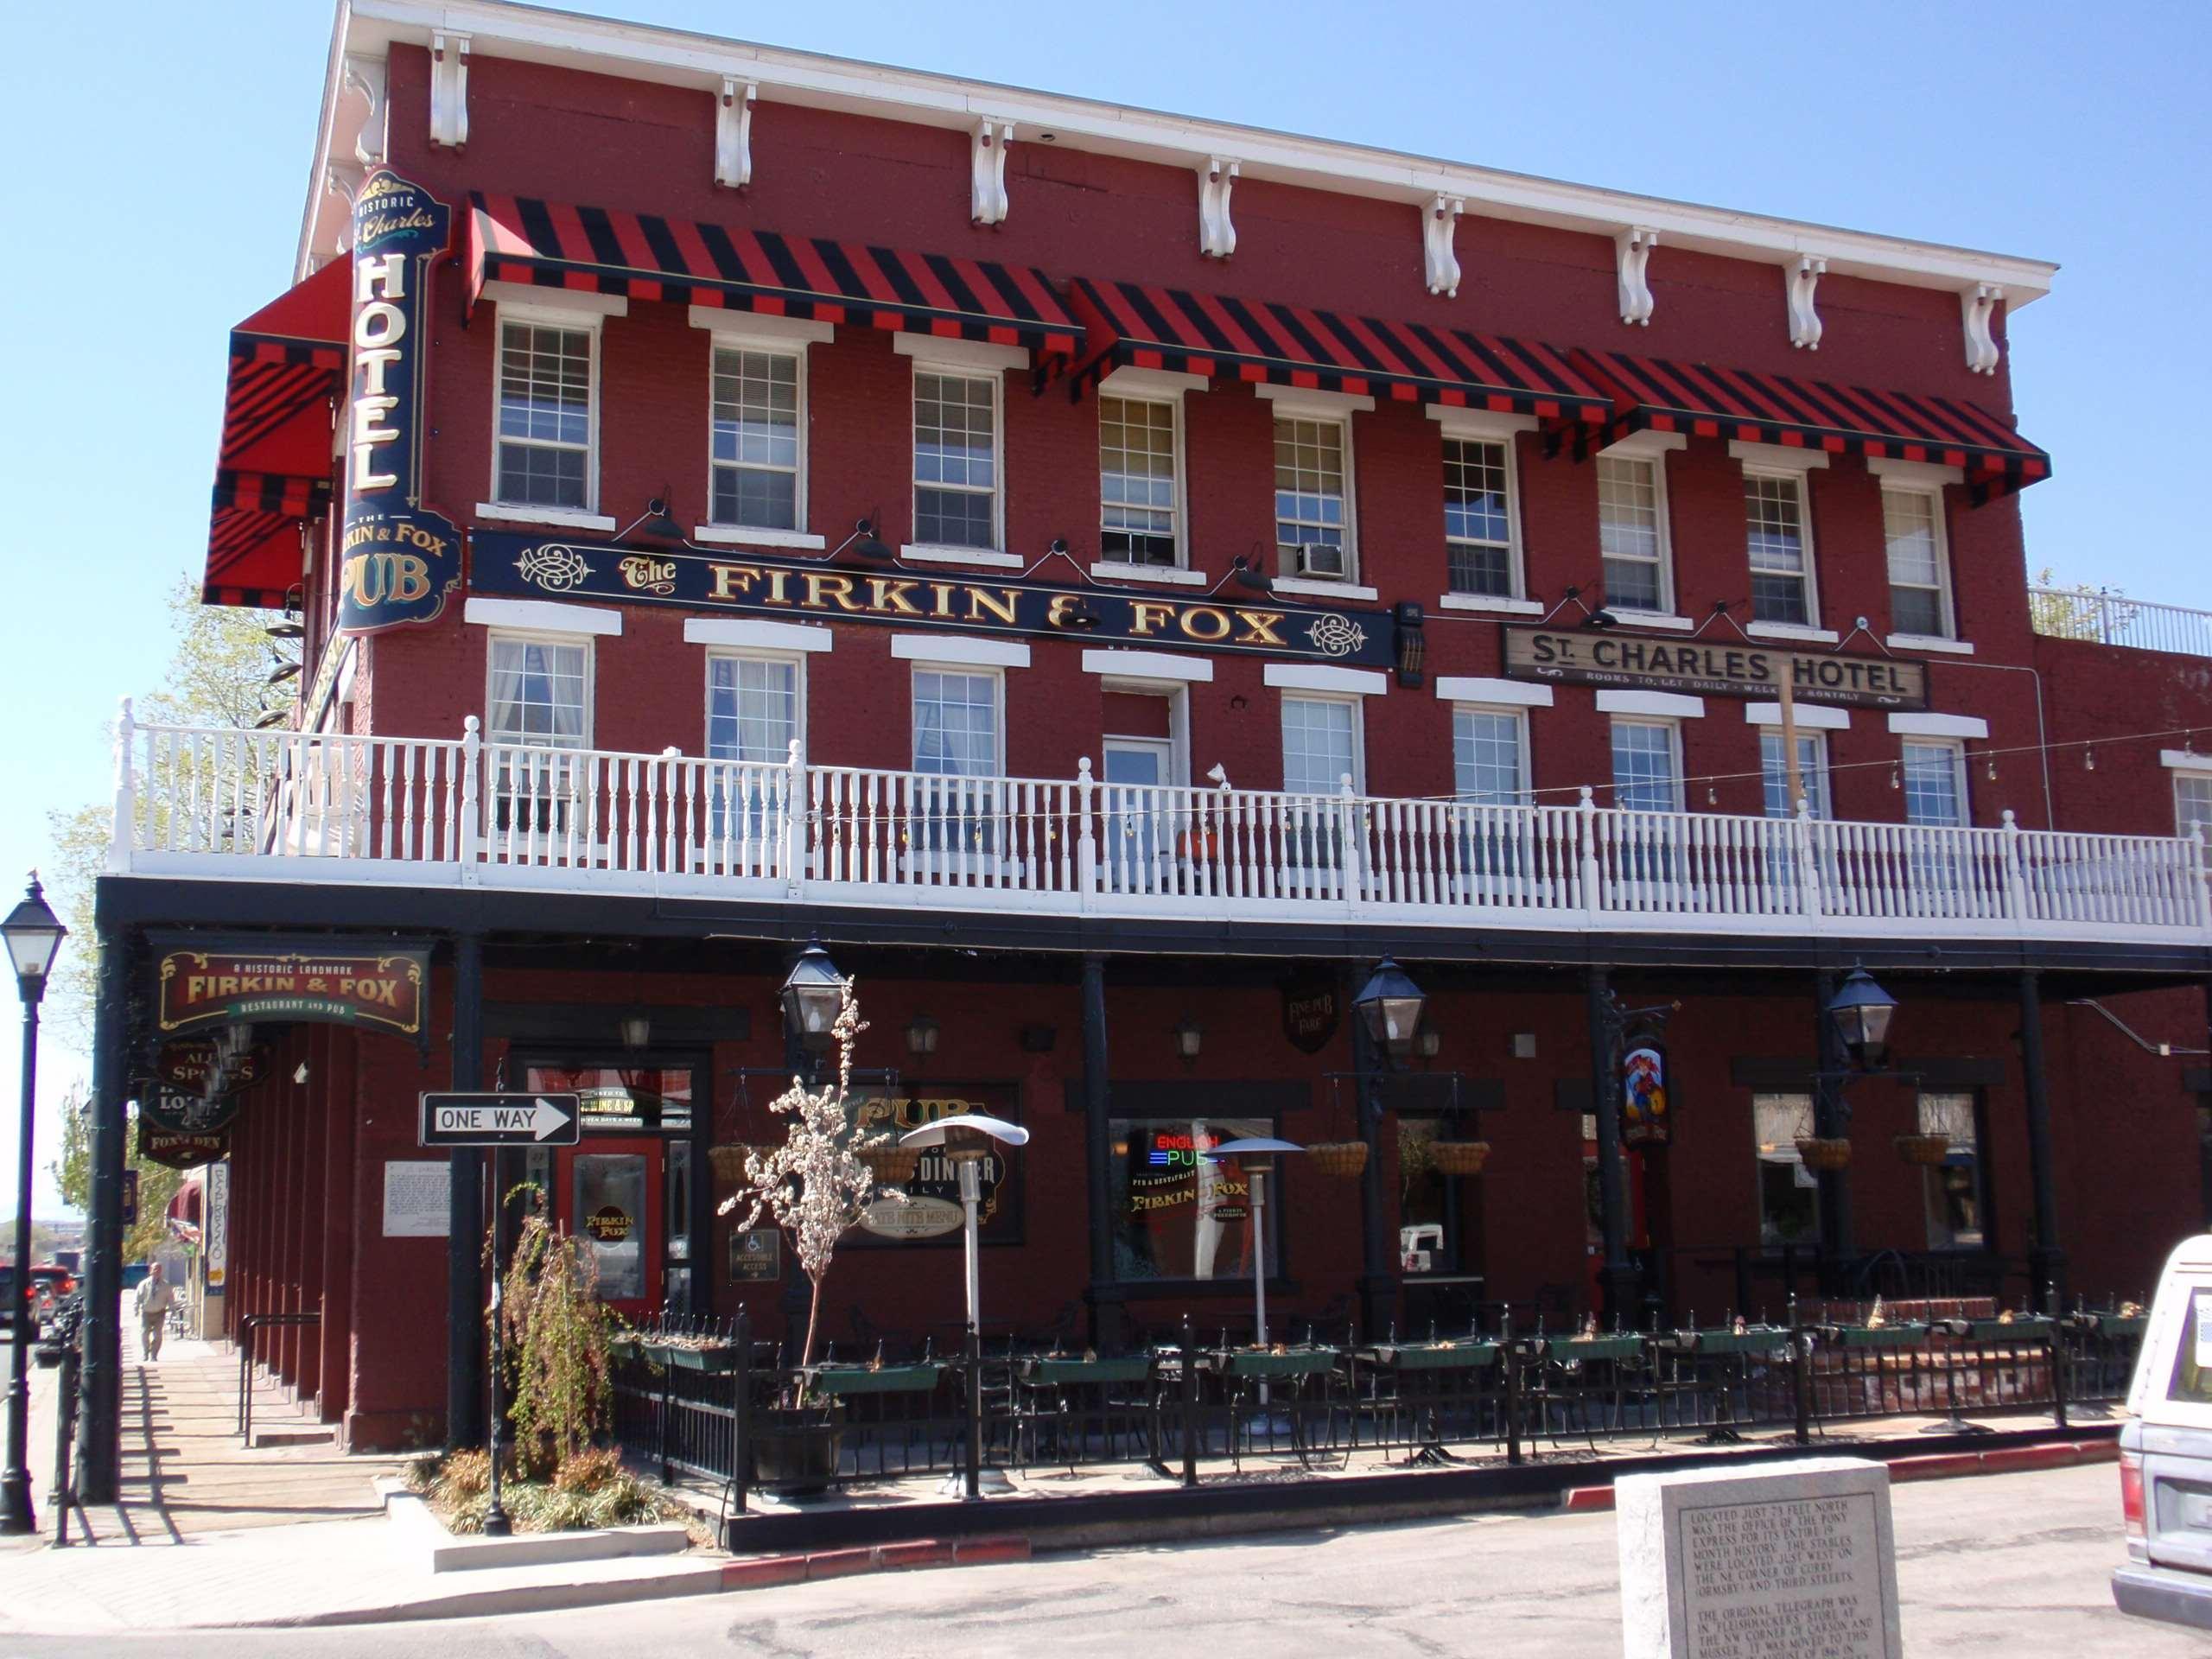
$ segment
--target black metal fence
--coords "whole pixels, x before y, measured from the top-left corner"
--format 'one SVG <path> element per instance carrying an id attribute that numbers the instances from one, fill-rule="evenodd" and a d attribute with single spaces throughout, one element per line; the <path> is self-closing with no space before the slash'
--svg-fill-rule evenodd
<path id="1" fill-rule="evenodd" d="M 1790 1323 L 1658 1332 L 1498 1333 L 1410 1342 L 1236 1347 L 1201 1338 L 1185 1320 L 1174 1342 L 1120 1356 L 985 1345 L 977 1369 L 979 1468 L 1020 1469 L 1034 1478 L 1101 1465 L 1147 1465 L 1163 1477 L 1195 1484 L 1199 1465 L 1274 1458 L 1336 1467 L 1357 1454 L 1415 1465 L 1582 1449 L 1616 1440 L 1730 1442 L 1750 1432 L 1787 1431 L 1808 1444 L 1832 1425 L 1922 1415 L 1966 1431 L 1976 1413 L 2098 1411 L 2126 1390 L 2145 1321 L 2132 1312 L 1985 1317 L 1932 1305 L 1900 1318 L 1832 1304 L 1791 1311 Z M 968 1364 L 960 1355 L 820 1364 L 803 1371 L 779 1363 L 772 1344 L 752 1342 L 742 1318 L 728 1326 L 658 1327 L 623 1344 L 616 1355 L 614 1436 L 639 1461 L 725 1482 L 739 1510 L 751 1485 L 816 1486 L 966 1471 L 970 1418 Z"/>

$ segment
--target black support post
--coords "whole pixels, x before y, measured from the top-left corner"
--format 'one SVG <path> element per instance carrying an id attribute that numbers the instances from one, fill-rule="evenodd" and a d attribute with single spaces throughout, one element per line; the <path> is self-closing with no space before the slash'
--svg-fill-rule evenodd
<path id="1" fill-rule="evenodd" d="M 1815 1135 L 1835 1139 L 1848 1135 L 1848 1122 L 1840 1077 L 1847 1067 L 1840 1034 L 1827 1012 L 1839 986 L 1834 973 L 1825 970 L 1816 976 L 1815 1038 L 1816 1076 L 1812 1084 Z M 1843 1295 L 1847 1264 L 1855 1250 L 1848 1169 L 1817 1171 L 1819 1274 L 1821 1297 L 1831 1300 Z"/>
<path id="2" fill-rule="evenodd" d="M 1382 1173 L 1383 1078 L 1389 1058 L 1373 1040 L 1352 1005 L 1360 976 L 1357 963 L 1346 966 L 1342 997 L 1343 1006 L 1352 1012 L 1350 1021 L 1358 1091 L 1357 1109 L 1360 1134 L 1369 1150 L 1361 1180 L 1363 1268 L 1358 1282 L 1362 1339 L 1370 1343 L 1384 1341 L 1394 1330 L 1399 1280 L 1391 1269 L 1396 1255 L 1389 1245 Z"/>
<path id="3" fill-rule="evenodd" d="M 1603 1256 L 1601 1281 L 1607 1324 L 1624 1329 L 1635 1324 L 1638 1297 L 1637 1275 L 1627 1253 L 1629 1212 L 1618 1109 L 1620 1086 L 1609 998 L 1609 970 L 1603 965 L 1592 965 L 1586 974 L 1586 1006 L 1590 1064 L 1591 1107 L 1595 1120 Z"/>
<path id="4" fill-rule="evenodd" d="M 122 1179 L 126 1156 L 126 1096 L 129 1071 L 128 984 L 130 938 L 105 918 L 105 893 L 95 899 L 99 957 L 96 993 L 91 1095 L 92 1114 L 83 1348 L 85 1357 L 79 1388 L 76 1495 L 84 1504 L 110 1504 L 118 1501 L 120 1477 Z"/>
<path id="5" fill-rule="evenodd" d="M 480 1148 L 455 1148 L 450 1152 L 450 1198 L 448 1255 L 448 1369 L 447 1446 L 454 1450 L 480 1445 L 485 1436 L 486 1333 L 480 1266 L 485 1221 L 483 1190 L 486 1162 Z M 483 1005 L 482 937 L 473 932 L 454 936 L 451 1071 L 451 1087 L 457 1092 L 482 1088 Z"/>
<path id="6" fill-rule="evenodd" d="M 1081 1000 L 1083 1078 L 1085 1123 L 1090 1275 L 1088 1291 L 1091 1346 L 1102 1353 L 1120 1350 L 1125 1338 L 1123 1300 L 1116 1281 L 1110 1211 L 1111 1111 L 1110 1065 L 1104 982 L 1104 957 L 1094 952 L 1083 958 Z"/>
<path id="7" fill-rule="evenodd" d="M 2021 1052 L 2035 1236 L 2029 1253 L 2030 1306 L 2040 1313 L 2057 1313 L 2064 1306 L 2065 1254 L 2058 1241 L 2058 1219 L 2048 1093 L 2042 1034 L 2039 974 L 2031 969 L 2021 972 L 2018 988 Z"/>

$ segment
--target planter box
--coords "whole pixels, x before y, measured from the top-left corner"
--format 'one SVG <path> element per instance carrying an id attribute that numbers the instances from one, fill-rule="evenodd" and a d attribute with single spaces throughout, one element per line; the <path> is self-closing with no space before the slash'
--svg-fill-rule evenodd
<path id="1" fill-rule="evenodd" d="M 1221 1368 L 1224 1376 L 1245 1378 L 1283 1378 L 1310 1376 L 1332 1370 L 1338 1357 L 1332 1349 L 1274 1353 L 1236 1351 L 1228 1354 Z"/>
<path id="2" fill-rule="evenodd" d="M 840 1471 L 842 1429 L 842 1412 L 833 1408 L 823 1411 L 777 1410 L 755 1414 L 749 1427 L 754 1484 L 764 1491 L 785 1496 L 824 1491 L 836 1483 Z"/>
<path id="3" fill-rule="evenodd" d="M 1637 1335 L 1625 1334 L 1549 1341 L 1547 1357 L 1563 1363 L 1619 1362 L 1641 1358 L 1643 1350 L 1643 1339 Z"/>
<path id="4" fill-rule="evenodd" d="M 1967 1339 L 1983 1344 L 2014 1343 L 2038 1347 L 2048 1342 L 2054 1328 L 2054 1322 L 2048 1318 L 2017 1319 L 2007 1323 L 1993 1319 L 1977 1319 L 1968 1323 Z"/>
<path id="5" fill-rule="evenodd" d="M 925 1392 L 934 1389 L 947 1367 L 939 1363 L 931 1362 L 903 1365 L 888 1365 L 880 1368 L 860 1367 L 817 1367 L 810 1375 L 810 1385 L 833 1396 L 899 1392 Z"/>
<path id="6" fill-rule="evenodd" d="M 404 1547 L 427 1554 L 431 1572 L 442 1573 L 472 1569 L 543 1565 L 681 1554 L 691 1546 L 688 1529 L 681 1522 L 659 1522 L 608 1529 L 516 1534 L 504 1539 L 450 1533 L 424 1498 L 408 1491 L 397 1478 L 380 1477 L 374 1481 L 394 1531 Z"/>
<path id="7" fill-rule="evenodd" d="M 1892 1325 L 1881 1326 L 1842 1326 L 1836 1329 L 1834 1339 L 1838 1345 L 1849 1349 L 1879 1349 L 1917 1346 L 1927 1341 L 1928 1327 L 1917 1325 Z"/>
<path id="8" fill-rule="evenodd" d="M 1077 1387 L 1128 1383 L 1145 1381 L 1151 1371 L 1151 1362 L 1146 1356 L 1138 1355 L 1087 1359 L 1046 1357 L 1032 1362 L 1027 1380 L 1039 1385 Z"/>
<path id="9" fill-rule="evenodd" d="M 1732 1330 L 1713 1330 L 1683 1333 L 1693 1338 L 1690 1344 L 1697 1352 L 1708 1354 L 1766 1356 L 1786 1349 L 1789 1338 L 1789 1331 L 1769 1327 L 1758 1327 L 1738 1332 Z"/>
<path id="10" fill-rule="evenodd" d="M 1497 1363 L 1502 1351 L 1499 1344 L 1489 1341 L 1471 1341 L 1460 1343 L 1411 1344 L 1404 1346 L 1385 1346 L 1372 1351 L 1374 1360 L 1402 1371 L 1483 1369 Z"/>

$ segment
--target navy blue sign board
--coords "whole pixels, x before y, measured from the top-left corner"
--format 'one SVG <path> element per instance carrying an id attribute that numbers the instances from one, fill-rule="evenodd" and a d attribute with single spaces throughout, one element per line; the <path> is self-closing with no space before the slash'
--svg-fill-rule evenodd
<path id="1" fill-rule="evenodd" d="M 422 1094 L 418 1142 L 424 1148 L 570 1146 L 579 1143 L 582 1116 L 580 1096 L 574 1093 L 535 1093 L 463 1092 Z"/>

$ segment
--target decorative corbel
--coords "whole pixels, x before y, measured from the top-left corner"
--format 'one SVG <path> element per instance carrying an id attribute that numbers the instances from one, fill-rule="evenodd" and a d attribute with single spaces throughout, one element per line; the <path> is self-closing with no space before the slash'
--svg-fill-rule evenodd
<path id="1" fill-rule="evenodd" d="M 733 77 L 723 77 L 716 110 L 715 159 L 715 183 L 718 186 L 742 191 L 751 181 L 750 128 L 758 91 L 757 83 L 740 81 Z"/>
<path id="2" fill-rule="evenodd" d="M 339 197 L 346 202 L 348 211 L 340 219 L 335 238 L 338 252 L 350 251 L 352 245 L 352 208 L 366 175 L 365 169 L 334 159 L 326 163 L 325 183 L 327 193 Z"/>
<path id="3" fill-rule="evenodd" d="M 1659 232 L 1650 227 L 1631 226 L 1615 235 L 1618 271 L 1618 292 L 1621 321 L 1627 325 L 1647 326 L 1655 308 L 1654 297 L 1646 280 L 1646 268 L 1650 252 L 1659 241 Z"/>
<path id="4" fill-rule="evenodd" d="M 1789 332 L 1793 346 L 1817 351 L 1824 327 L 1815 308 L 1815 293 L 1818 281 L 1827 270 L 1825 257 L 1804 254 L 1792 265 L 1783 266 Z"/>
<path id="5" fill-rule="evenodd" d="M 1006 220 L 1009 206 L 1005 178 L 1007 156 L 1014 135 L 1012 123 L 981 118 L 971 137 L 971 221 L 976 225 L 996 226 Z"/>
<path id="6" fill-rule="evenodd" d="M 367 111 L 353 144 L 354 156 L 364 170 L 378 166 L 387 159 L 386 60 L 365 54 L 346 54 L 343 60 L 343 85 L 360 93 L 367 103 Z"/>
<path id="7" fill-rule="evenodd" d="M 1242 165 L 1237 161 L 1212 156 L 1198 171 L 1201 253 L 1205 257 L 1226 259 L 1234 253 L 1236 238 L 1231 216 L 1231 194 Z"/>
<path id="8" fill-rule="evenodd" d="M 1453 245 L 1457 223 L 1464 209 L 1464 198 L 1437 193 L 1424 216 L 1424 248 L 1427 289 L 1430 293 L 1455 296 L 1462 275 Z"/>
<path id="9" fill-rule="evenodd" d="M 465 146 L 467 137 L 467 79 L 471 36 L 437 30 L 432 35 L 433 76 L 431 85 L 430 136 L 433 144 L 458 149 Z"/>
<path id="10" fill-rule="evenodd" d="M 1965 352 L 1967 365 L 1972 372 L 1994 375 L 2000 359 L 2000 350 L 1993 333 L 1996 307 L 2005 296 L 2002 286 L 1988 283 L 1977 283 L 1961 290 L 1961 295 Z"/>

